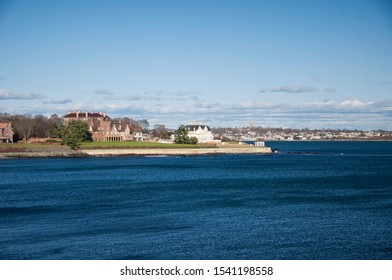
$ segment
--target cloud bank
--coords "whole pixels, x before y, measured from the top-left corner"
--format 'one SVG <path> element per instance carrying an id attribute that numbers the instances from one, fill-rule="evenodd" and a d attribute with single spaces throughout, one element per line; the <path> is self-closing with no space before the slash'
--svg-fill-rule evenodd
<path id="1" fill-rule="evenodd" d="M 303 85 L 299 86 L 281 86 L 270 89 L 270 92 L 278 92 L 295 93 L 304 93 L 313 92 L 317 91 L 317 88 L 312 86 L 308 86 Z"/>
<path id="2" fill-rule="evenodd" d="M 263 88 L 258 91 L 261 93 L 273 92 L 275 93 L 279 92 L 288 93 L 306 93 L 315 92 L 319 89 L 316 88 L 318 87 L 301 85 L 299 86 L 293 86 L 283 85 L 285 86 L 280 86 L 269 89 L 267 89 Z M 331 90 L 328 92 L 335 92 L 334 89 L 327 89 L 325 90 Z"/>
<path id="3" fill-rule="evenodd" d="M 110 96 L 114 96 L 115 94 L 116 93 L 112 91 L 107 89 L 95 89 L 97 90 L 93 90 L 92 93 L 96 95 Z"/>
<path id="4" fill-rule="evenodd" d="M 71 99 L 67 98 L 52 99 L 40 103 L 31 101 L 28 106 L 22 101 L 16 108 L 17 113 L 44 114 L 48 115 L 53 114 L 63 115 L 72 110 L 81 110 L 106 112 L 112 117 L 119 117 L 126 116 L 136 119 L 148 119 L 151 124 L 164 124 L 168 127 L 174 128 L 191 120 L 201 121 L 211 126 L 236 127 L 246 126 L 249 122 L 266 127 L 318 128 L 353 129 L 385 129 L 392 130 L 392 100 L 381 100 L 367 101 L 359 99 L 327 100 L 312 102 L 304 102 L 295 104 L 280 102 L 271 102 L 255 100 L 247 100 L 237 103 L 228 103 L 223 100 L 219 101 L 207 100 L 201 92 L 185 91 L 172 92 L 156 91 L 147 92 L 136 95 L 116 96 L 112 90 L 100 90 L 95 93 L 102 97 L 79 102 L 75 102 Z M 43 98 L 43 96 L 34 93 L 24 94 L 17 94 L 5 89 L 0 89 L 0 100 L 13 99 L 22 100 Z M 293 87 L 276 88 L 275 90 L 285 90 L 290 93 L 309 92 L 315 89 L 305 86 Z M 14 113 L 5 102 L 0 103 L 0 111 Z"/>
<path id="5" fill-rule="evenodd" d="M 54 99 L 56 100 L 52 100 L 43 102 L 45 104 L 66 104 L 74 102 L 71 100 L 73 99 Z"/>
<path id="6" fill-rule="evenodd" d="M 29 93 L 21 94 L 15 93 L 7 89 L 0 89 L 0 100 L 26 100 L 41 99 L 45 98 L 45 96 L 40 94 L 33 93 Z"/>

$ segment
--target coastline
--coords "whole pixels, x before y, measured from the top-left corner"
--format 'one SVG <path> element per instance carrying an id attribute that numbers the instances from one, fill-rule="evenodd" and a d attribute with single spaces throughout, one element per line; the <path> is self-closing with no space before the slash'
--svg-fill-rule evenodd
<path id="1" fill-rule="evenodd" d="M 89 156 L 84 153 L 79 151 L 75 151 L 69 150 L 71 151 L 30 151 L 14 152 L 10 152 L 0 153 L 0 160 L 5 159 L 9 159 L 28 158 L 63 158 L 80 157 L 84 157 Z"/>
<path id="2" fill-rule="evenodd" d="M 156 148 L 150 149 L 146 148 L 140 149 L 96 149 L 87 149 L 76 151 L 37 151 L 15 152 L 0 153 L 0 159 L 21 158 L 56 158 L 60 157 L 64 158 L 77 157 L 99 157 L 122 156 L 188 156 L 209 155 L 232 154 L 269 154 L 273 153 L 272 149 L 268 147 L 248 147 L 229 147 L 207 148 L 182 148 L 164 149 Z"/>
<path id="3" fill-rule="evenodd" d="M 164 155 L 171 156 L 176 155 L 185 156 L 200 155 L 223 154 L 268 154 L 273 153 L 270 147 L 254 147 L 234 148 L 228 147 L 230 148 L 190 148 L 160 149 L 100 149 L 84 150 L 83 152 L 91 156 L 159 156 Z"/>

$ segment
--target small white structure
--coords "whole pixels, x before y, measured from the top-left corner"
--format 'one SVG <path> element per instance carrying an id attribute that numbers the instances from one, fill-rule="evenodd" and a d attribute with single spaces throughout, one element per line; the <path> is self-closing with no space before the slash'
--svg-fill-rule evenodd
<path id="1" fill-rule="evenodd" d="M 137 131 L 133 131 L 132 134 L 133 140 L 139 142 L 143 142 L 144 140 L 142 131 L 135 130 Z"/>
<path id="2" fill-rule="evenodd" d="M 265 142 L 263 141 L 257 141 L 253 144 L 257 147 L 265 147 Z"/>
<path id="3" fill-rule="evenodd" d="M 213 134 L 212 133 L 210 127 L 207 126 L 199 123 L 189 122 L 189 124 L 185 126 L 188 131 L 188 136 L 191 137 L 195 137 L 198 139 L 198 143 L 213 142 L 214 140 Z"/>

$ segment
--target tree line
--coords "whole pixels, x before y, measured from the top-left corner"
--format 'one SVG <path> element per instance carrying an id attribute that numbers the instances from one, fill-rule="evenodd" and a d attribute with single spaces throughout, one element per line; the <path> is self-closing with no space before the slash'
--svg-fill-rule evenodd
<path id="1" fill-rule="evenodd" d="M 13 129 L 14 133 L 14 137 L 13 141 L 16 142 L 23 140 L 27 142 L 28 139 L 32 137 L 44 138 L 49 137 L 58 137 L 56 129 L 63 123 L 63 119 L 55 114 L 48 117 L 41 115 L 34 115 L 26 114 L 22 115 L 20 114 L 16 114 L 0 113 L 0 122 L 11 122 Z"/>
<path id="2" fill-rule="evenodd" d="M 0 113 L 0 122 L 11 122 L 13 129 L 14 133 L 14 137 L 13 142 L 17 142 L 22 140 L 26 142 L 31 138 L 35 137 L 40 138 L 45 138 L 49 137 L 58 138 L 63 138 L 65 131 L 64 123 L 64 119 L 56 114 L 52 114 L 49 118 L 43 115 L 17 114 Z M 149 123 L 147 119 L 137 120 L 125 117 L 123 118 L 116 118 L 112 119 L 112 123 L 126 123 L 130 125 L 131 130 L 136 127 L 140 128 L 143 132 L 147 132 L 149 127 Z"/>
<path id="3" fill-rule="evenodd" d="M 56 114 L 52 114 L 49 118 L 43 115 L 18 114 L 0 113 L 0 122 L 11 122 L 13 128 L 14 134 L 13 142 L 25 141 L 25 143 L 31 138 L 45 138 L 49 137 L 62 139 L 63 143 L 73 148 L 78 148 L 81 142 L 86 141 L 91 141 L 92 139 L 91 133 L 89 132 L 87 123 L 82 121 L 72 121 L 66 127 L 64 124 L 64 119 Z M 152 137 L 156 137 L 162 139 L 168 139 L 173 132 L 162 124 L 158 124 L 154 125 L 153 129 L 149 130 L 149 123 L 147 119 L 136 120 L 126 117 L 122 118 L 116 118 L 112 119 L 112 123 L 127 123 L 130 127 L 131 130 L 139 128 L 145 133 L 150 133 Z M 189 137 L 185 126 L 181 126 L 174 132 L 175 138 L 175 143 L 182 144 L 196 144 L 198 140 L 194 137 Z"/>

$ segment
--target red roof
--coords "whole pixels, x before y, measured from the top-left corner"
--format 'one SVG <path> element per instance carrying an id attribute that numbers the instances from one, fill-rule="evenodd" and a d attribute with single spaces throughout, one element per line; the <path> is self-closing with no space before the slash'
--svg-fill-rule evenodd
<path id="1" fill-rule="evenodd" d="M 99 113 L 81 112 L 71 112 L 64 116 L 64 118 L 99 118 L 105 117 L 103 118 L 109 118 L 110 120 L 110 117 L 103 113 Z"/>

